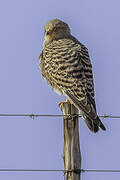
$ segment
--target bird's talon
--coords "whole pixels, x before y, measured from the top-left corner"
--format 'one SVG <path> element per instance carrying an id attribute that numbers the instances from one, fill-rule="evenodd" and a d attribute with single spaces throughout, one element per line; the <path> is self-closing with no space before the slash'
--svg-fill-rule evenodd
<path id="1" fill-rule="evenodd" d="M 60 102 L 59 105 L 59 106 L 62 110 L 62 107 L 65 102 Z"/>
<path id="2" fill-rule="evenodd" d="M 67 98 L 66 101 L 63 101 L 59 103 L 59 104 L 60 109 L 63 105 L 64 104 L 70 104 L 70 102 Z"/>

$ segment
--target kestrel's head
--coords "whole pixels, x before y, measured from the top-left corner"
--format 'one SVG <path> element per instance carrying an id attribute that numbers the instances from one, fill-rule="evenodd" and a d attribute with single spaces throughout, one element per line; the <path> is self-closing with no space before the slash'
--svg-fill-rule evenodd
<path id="1" fill-rule="evenodd" d="M 67 37 L 70 35 L 70 29 L 68 25 L 64 22 L 58 19 L 54 19 L 52 20 L 47 22 L 45 26 L 45 42 L 48 43 L 53 40 Z"/>

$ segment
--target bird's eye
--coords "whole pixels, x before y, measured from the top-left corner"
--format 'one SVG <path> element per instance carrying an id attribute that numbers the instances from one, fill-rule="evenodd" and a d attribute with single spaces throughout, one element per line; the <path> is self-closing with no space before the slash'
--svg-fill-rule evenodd
<path id="1" fill-rule="evenodd" d="M 46 35 L 49 35 L 50 33 L 50 31 L 46 31 Z"/>

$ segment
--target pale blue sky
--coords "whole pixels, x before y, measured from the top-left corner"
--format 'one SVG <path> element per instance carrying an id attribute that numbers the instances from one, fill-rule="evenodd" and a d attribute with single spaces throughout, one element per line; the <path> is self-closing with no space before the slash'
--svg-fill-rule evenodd
<path id="1" fill-rule="evenodd" d="M 53 114 L 61 114 L 58 104 L 63 98 L 54 93 L 44 80 L 41 78 L 41 74 L 38 69 L 38 57 L 42 48 L 42 44 L 44 37 L 44 26 L 47 21 L 55 18 L 59 18 L 68 23 L 71 28 L 72 34 L 88 47 L 93 67 L 95 83 L 96 102 L 97 106 L 98 114 L 107 114 L 120 115 L 120 85 L 119 81 L 120 75 L 120 11 L 120 0 L 78 0 L 74 1 L 62 0 L 43 0 L 1 0 L 0 3 L 0 89 L 0 113 L 30 113 Z M 6 168 L 59 169 L 63 168 L 62 154 L 63 148 L 63 123 L 62 118 L 38 118 L 34 120 L 26 117 L 11 117 L 7 118 L 0 117 L 0 168 Z M 119 141 L 120 135 L 120 119 L 103 119 L 107 129 L 106 133 L 100 130 L 98 134 L 92 134 L 88 129 L 82 119 L 80 119 L 80 140 L 82 156 L 82 168 L 89 169 L 120 169 L 120 155 L 119 157 L 120 147 Z M 64 179 L 63 173 L 59 172 L 10 172 L 0 172 L 0 179 L 5 180 L 40 180 L 38 179 L 50 180 L 55 179 L 59 180 Z M 120 173 L 82 173 L 82 180 L 99 180 L 103 179 L 116 180 L 120 179 Z"/>

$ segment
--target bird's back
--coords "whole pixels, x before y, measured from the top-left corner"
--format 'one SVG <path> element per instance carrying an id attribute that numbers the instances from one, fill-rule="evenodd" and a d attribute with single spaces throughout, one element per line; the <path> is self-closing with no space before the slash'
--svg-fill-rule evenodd
<path id="1" fill-rule="evenodd" d="M 81 112 L 85 120 L 87 125 L 91 131 L 95 132 L 99 131 L 98 130 L 100 126 L 104 131 L 106 129 L 105 128 L 103 124 L 101 126 L 101 122 L 98 117 L 96 112 L 96 108 L 94 96 L 94 87 L 92 70 L 92 66 L 90 60 L 90 59 L 87 48 L 76 39 L 72 36 L 71 35 L 67 38 L 64 38 L 55 40 L 50 42 L 50 43 L 44 45 L 44 48 L 40 56 L 40 65 L 42 72 L 43 77 L 45 77 L 47 81 L 52 87 L 54 89 L 58 92 L 65 95 Z"/>

